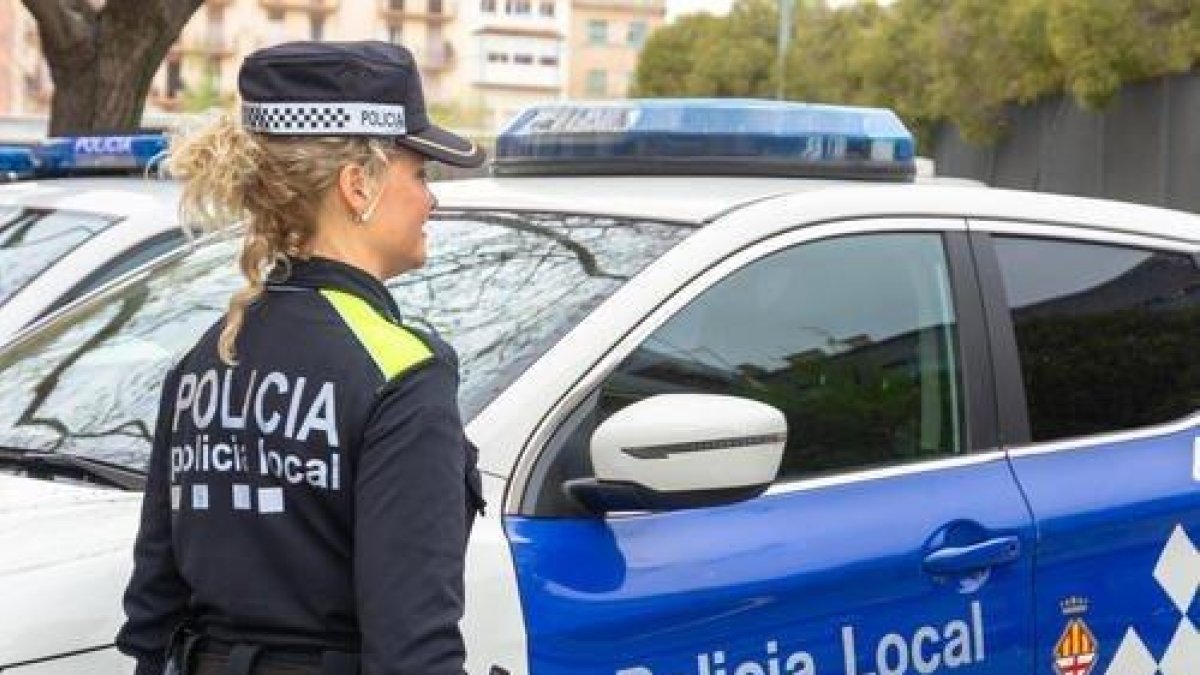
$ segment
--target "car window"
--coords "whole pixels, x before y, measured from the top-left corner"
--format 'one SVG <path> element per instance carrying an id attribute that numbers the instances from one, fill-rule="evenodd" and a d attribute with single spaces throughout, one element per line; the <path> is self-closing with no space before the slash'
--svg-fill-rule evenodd
<path id="1" fill-rule="evenodd" d="M 96 234 L 110 227 L 117 219 L 98 215 L 77 212 L 39 209 L 15 209 L 0 212 L 0 303 L 3 303 L 44 270 Z"/>
<path id="2" fill-rule="evenodd" d="M 1200 271 L 1190 255 L 1119 246 L 1017 237 L 994 238 L 1008 303 L 1013 319 L 1033 441 L 1048 441 L 1161 423 L 1193 413 L 1200 399 L 1200 288 Z"/>
<path id="3" fill-rule="evenodd" d="M 854 469 L 902 463 L 957 454 L 963 451 L 963 407 L 959 372 L 956 322 L 942 238 L 935 234 L 876 234 L 832 239 L 797 246 L 762 258 L 707 289 L 647 338 L 605 380 L 560 433 L 561 444 L 538 499 L 553 511 L 564 507 L 559 486 L 567 479 L 589 475 L 588 440 L 599 423 L 628 404 L 662 393 L 707 393 L 743 397 L 768 403 L 785 413 L 789 432 L 780 478 L 785 481 Z"/>
<path id="4" fill-rule="evenodd" d="M 187 234 L 181 228 L 169 230 L 137 244 L 87 276 L 43 311 L 39 318 L 49 315 L 92 291 L 124 274 L 164 255 L 182 246 L 187 240 Z"/>
<path id="5" fill-rule="evenodd" d="M 469 419 L 579 319 L 649 263 L 694 230 L 685 226 L 590 216 L 466 212 L 440 215 L 428 225 L 431 256 L 425 268 L 400 277 L 390 287 L 408 323 L 436 329 L 459 351 L 462 376 L 460 394 L 465 419 Z M 0 446 L 65 451 L 141 468 L 146 464 L 160 385 L 166 371 L 224 311 L 231 293 L 243 284 L 233 262 L 237 242 L 227 240 L 175 256 L 60 315 L 0 356 Z"/>

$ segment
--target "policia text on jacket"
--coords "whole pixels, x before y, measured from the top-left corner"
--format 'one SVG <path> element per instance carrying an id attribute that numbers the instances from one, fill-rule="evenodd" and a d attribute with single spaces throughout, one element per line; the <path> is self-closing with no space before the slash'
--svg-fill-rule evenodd
<path id="1" fill-rule="evenodd" d="M 337 429 L 336 386 L 334 382 L 309 382 L 305 376 L 290 377 L 275 370 L 262 376 L 255 370 L 249 371 L 247 383 L 238 383 L 237 390 L 245 393 L 242 400 L 231 402 L 234 378 L 247 375 L 228 368 L 221 372 L 214 369 L 199 375 L 191 373 L 182 376 L 175 396 L 173 430 L 177 432 L 181 415 L 189 414 L 196 431 L 193 442 L 171 447 L 171 469 L 173 483 L 178 473 L 194 471 L 270 475 L 294 484 L 305 482 L 314 488 L 340 490 L 340 442 Z M 329 456 L 306 458 L 301 448 L 289 453 L 289 445 L 308 443 L 312 434 L 321 434 Z M 257 447 L 248 448 L 240 444 L 236 435 L 221 435 L 220 430 L 244 430 L 248 428 L 256 433 Z M 235 495 L 248 494 L 248 486 L 235 487 Z M 260 491 L 260 511 L 264 495 L 271 494 Z M 244 499 L 234 499 L 238 504 L 245 504 Z"/>

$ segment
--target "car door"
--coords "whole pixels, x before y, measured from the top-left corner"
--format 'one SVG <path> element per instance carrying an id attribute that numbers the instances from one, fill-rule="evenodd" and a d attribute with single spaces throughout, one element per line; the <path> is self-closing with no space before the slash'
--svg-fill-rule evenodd
<path id="1" fill-rule="evenodd" d="M 574 394 L 579 403 L 564 415 L 529 475 L 520 513 L 507 518 L 528 634 L 532 673 L 618 673 L 622 675 L 812 675 L 819 673 L 890 675 L 943 672 L 1011 674 L 1031 672 L 1031 518 L 997 443 L 993 390 L 980 302 L 963 221 L 917 219 L 842 223 L 799 230 L 740 254 L 684 289 L 610 355 Z M 563 484 L 591 473 L 588 445 L 592 430 L 618 409 L 657 394 L 683 392 L 734 395 L 768 403 L 784 413 L 790 430 L 780 475 L 765 495 L 742 502 L 684 510 L 594 515 L 566 496 Z"/>
<path id="2" fill-rule="evenodd" d="M 1194 244 L 1031 223 L 976 223 L 975 248 L 987 297 L 998 362 L 1001 416 L 1014 470 L 1032 508 L 1039 534 L 1036 556 L 1037 672 L 1065 675 L 1180 675 L 1200 673 L 1200 638 L 1195 629 L 1200 610 L 1196 597 L 1200 584 L 1200 436 L 1200 277 Z"/>

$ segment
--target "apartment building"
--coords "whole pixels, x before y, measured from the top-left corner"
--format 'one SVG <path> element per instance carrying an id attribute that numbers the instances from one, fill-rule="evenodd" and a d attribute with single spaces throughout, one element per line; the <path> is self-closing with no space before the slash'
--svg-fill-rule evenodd
<path id="1" fill-rule="evenodd" d="M 428 103 L 447 123 L 485 133 L 493 132 L 525 105 L 586 93 L 589 76 L 596 92 L 603 79 L 605 96 L 621 96 L 643 40 L 662 20 L 665 0 L 206 0 L 183 30 L 150 85 L 147 114 L 191 111 L 232 102 L 236 95 L 236 78 L 242 59 L 257 48 L 292 40 L 346 40 L 379 39 L 403 44 L 413 52 L 421 69 Z M 38 46 L 36 23 L 16 0 L 0 0 L 0 114 L 47 114 L 52 85 Z M 573 35 L 603 21 L 608 26 L 606 42 Z M 583 82 L 578 94 L 573 82 Z"/>
<path id="2" fill-rule="evenodd" d="M 649 34 L 664 23 L 666 12 L 666 0 L 569 0 L 572 4 L 570 39 L 571 66 L 567 93 L 570 98 L 607 99 L 625 97 L 634 81 L 634 75 L 641 50 Z"/>
<path id="3" fill-rule="evenodd" d="M 165 110 L 182 110 L 232 99 L 236 91 L 236 74 L 243 58 L 256 49 L 291 40 L 347 40 L 378 39 L 401 43 L 412 50 L 422 68 L 427 98 L 434 104 L 442 102 L 450 95 L 445 76 L 454 63 L 454 51 L 444 29 L 454 16 L 454 0 L 207 0 L 184 29 L 152 85 L 150 103 Z"/>
<path id="4" fill-rule="evenodd" d="M 453 77 L 456 102 L 470 124 L 495 131 L 522 108 L 533 103 L 562 98 L 565 92 L 568 53 L 566 47 L 569 28 L 569 0 L 460 0 L 460 19 L 454 25 L 454 41 L 463 47 L 463 57 Z"/>
<path id="5" fill-rule="evenodd" d="M 0 114 L 9 114 L 17 96 L 16 85 L 16 66 L 13 60 L 15 56 L 15 3 L 0 3 Z"/>
<path id="6" fill-rule="evenodd" d="M 49 71 L 40 52 L 36 24 L 31 16 L 17 0 L 0 1 L 0 115 L 22 116 L 43 115 L 48 114 L 51 92 L 51 81 Z"/>

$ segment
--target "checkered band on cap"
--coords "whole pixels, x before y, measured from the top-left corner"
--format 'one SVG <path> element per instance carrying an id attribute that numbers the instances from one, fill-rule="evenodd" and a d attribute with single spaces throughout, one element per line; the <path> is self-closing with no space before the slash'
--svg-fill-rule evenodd
<path id="1" fill-rule="evenodd" d="M 245 102 L 242 106 L 242 123 L 247 130 L 262 133 L 286 135 L 350 135 L 401 136 L 406 134 L 404 106 L 345 102 L 287 103 L 259 103 Z"/>

